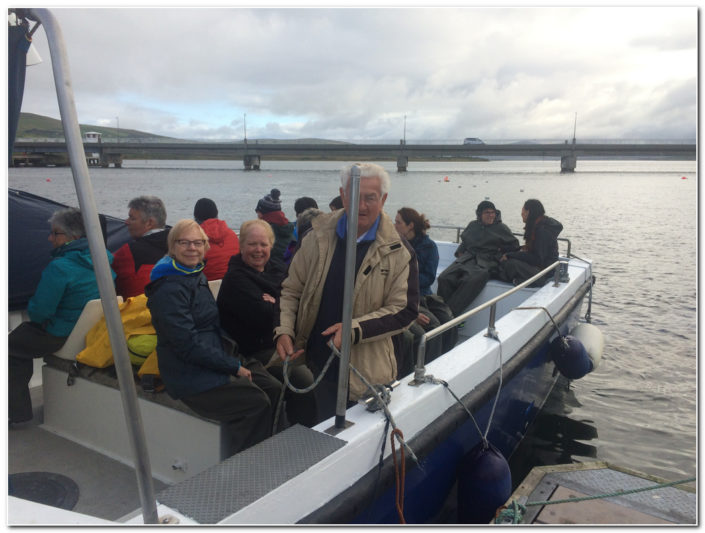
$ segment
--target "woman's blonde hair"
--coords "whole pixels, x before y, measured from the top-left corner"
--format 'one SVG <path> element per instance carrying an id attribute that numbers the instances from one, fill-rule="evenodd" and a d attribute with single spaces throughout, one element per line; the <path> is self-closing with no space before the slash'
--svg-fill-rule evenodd
<path id="1" fill-rule="evenodd" d="M 174 258 L 176 243 L 184 233 L 193 229 L 198 229 L 201 236 L 204 241 L 204 254 L 210 248 L 208 236 L 199 224 L 194 219 L 181 219 L 170 230 L 167 238 L 168 248 L 168 255 Z"/>
<path id="2" fill-rule="evenodd" d="M 275 241 L 275 236 L 273 231 L 269 223 L 262 219 L 252 219 L 244 222 L 241 226 L 239 234 L 239 238 L 241 243 L 245 242 L 250 231 L 256 226 L 260 226 L 265 231 L 268 240 L 271 246 L 273 246 Z"/>

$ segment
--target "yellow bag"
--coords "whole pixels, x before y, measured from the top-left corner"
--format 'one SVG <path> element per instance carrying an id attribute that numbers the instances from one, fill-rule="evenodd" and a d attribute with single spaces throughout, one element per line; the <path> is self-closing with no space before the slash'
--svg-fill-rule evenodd
<path id="1" fill-rule="evenodd" d="M 142 294 L 137 296 L 129 298 L 119 306 L 125 337 L 129 348 L 132 336 L 141 339 L 143 348 L 148 337 L 153 337 L 154 348 L 156 345 L 156 333 L 151 323 L 151 315 L 146 305 L 148 299 Z M 79 363 L 98 368 L 106 368 L 114 363 L 106 322 L 104 317 L 91 328 L 86 337 L 86 348 L 77 354 L 76 359 Z M 150 371 L 145 373 L 158 375 L 158 367 L 156 361 L 156 350 L 152 349 L 142 366 L 148 362 Z M 141 342 L 136 339 L 133 343 Z"/>

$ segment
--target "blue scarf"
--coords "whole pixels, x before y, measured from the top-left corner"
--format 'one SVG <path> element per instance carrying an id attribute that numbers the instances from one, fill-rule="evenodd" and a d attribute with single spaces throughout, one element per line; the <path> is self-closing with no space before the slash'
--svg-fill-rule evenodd
<path id="1" fill-rule="evenodd" d="M 191 268 L 183 265 L 177 262 L 176 259 L 169 256 L 165 256 L 156 263 L 153 268 L 150 275 L 150 282 L 169 275 L 181 275 L 183 276 L 196 274 L 202 271 L 205 265 L 204 261 L 195 267 Z"/>

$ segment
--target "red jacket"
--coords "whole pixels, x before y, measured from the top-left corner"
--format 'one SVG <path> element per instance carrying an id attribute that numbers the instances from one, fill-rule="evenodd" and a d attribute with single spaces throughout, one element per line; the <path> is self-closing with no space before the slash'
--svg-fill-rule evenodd
<path id="1" fill-rule="evenodd" d="M 210 248 L 205 255 L 206 265 L 203 271 L 208 281 L 222 279 L 228 270 L 228 262 L 232 256 L 238 254 L 240 249 L 238 237 L 233 230 L 228 227 L 225 221 L 213 218 L 202 221 L 201 226 L 208 236 Z"/>
<path id="2" fill-rule="evenodd" d="M 165 230 L 140 237 L 123 245 L 114 255 L 113 268 L 116 274 L 115 284 L 116 288 L 116 293 L 125 299 L 144 293 L 144 288 L 150 281 L 150 275 L 153 265 L 168 253 L 167 238 L 169 231 Z"/>

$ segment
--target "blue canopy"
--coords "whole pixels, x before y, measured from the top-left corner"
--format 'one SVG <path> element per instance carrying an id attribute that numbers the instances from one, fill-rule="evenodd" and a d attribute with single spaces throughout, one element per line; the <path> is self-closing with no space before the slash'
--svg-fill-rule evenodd
<path id="1" fill-rule="evenodd" d="M 48 220 L 55 211 L 69 206 L 26 192 L 10 188 L 8 203 L 8 311 L 24 309 L 34 293 L 42 272 L 51 259 L 52 246 L 48 239 L 49 227 Z M 107 248 L 113 253 L 131 239 L 123 219 L 103 215 L 99 215 Z"/>

